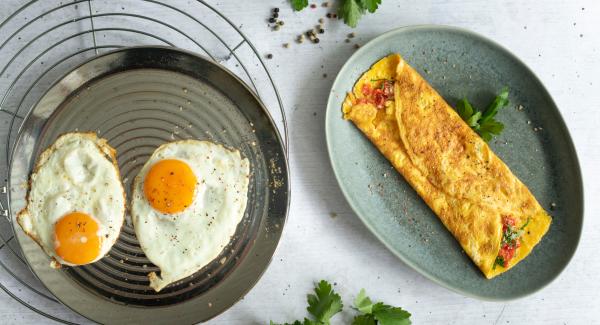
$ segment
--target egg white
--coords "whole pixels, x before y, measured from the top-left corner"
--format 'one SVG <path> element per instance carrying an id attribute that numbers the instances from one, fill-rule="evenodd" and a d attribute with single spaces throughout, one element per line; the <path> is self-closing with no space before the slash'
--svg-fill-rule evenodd
<path id="1" fill-rule="evenodd" d="M 150 286 L 157 291 L 171 283 L 191 275 L 215 259 L 228 244 L 244 214 L 246 208 L 249 177 L 249 161 L 241 156 L 238 150 L 230 150 L 209 141 L 185 140 L 165 144 L 156 149 L 134 180 L 131 208 L 132 219 L 137 237 L 142 249 L 150 261 L 160 268 L 160 276 L 154 273 L 149 274 Z M 164 214 L 154 209 L 145 198 L 143 187 L 145 177 L 154 164 L 164 159 L 177 159 L 187 163 L 196 176 L 197 183 L 192 204 L 183 211 L 173 214 Z"/>
<path id="2" fill-rule="evenodd" d="M 55 223 L 66 214 L 73 212 L 83 212 L 94 218 L 98 225 L 98 234 L 101 238 L 101 247 L 98 257 L 92 263 L 106 255 L 117 239 L 124 220 L 125 208 L 125 193 L 121 182 L 114 151 L 104 140 L 99 138 L 93 133 L 84 133 L 74 132 L 62 135 L 53 144 L 40 155 L 35 169 L 30 178 L 27 206 L 17 216 L 17 220 L 24 232 L 34 239 L 53 260 L 50 266 L 73 265 L 56 254 L 54 230 Z"/>

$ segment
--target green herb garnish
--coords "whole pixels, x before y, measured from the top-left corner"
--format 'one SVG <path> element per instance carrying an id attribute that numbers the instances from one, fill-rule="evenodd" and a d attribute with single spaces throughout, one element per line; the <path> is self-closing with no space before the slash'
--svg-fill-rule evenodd
<path id="1" fill-rule="evenodd" d="M 382 302 L 373 303 L 363 288 L 357 296 L 354 302 L 354 309 L 361 314 L 354 317 L 351 325 L 411 325 L 410 318 L 411 314 L 401 308 L 387 305 Z M 307 297 L 308 305 L 307 310 L 313 319 L 306 318 L 289 323 L 285 323 L 282 325 L 329 325 L 332 317 L 342 311 L 343 305 L 340 297 L 332 288 L 331 284 L 324 280 L 321 280 L 314 289 L 315 294 L 309 294 Z M 270 320 L 270 325 L 277 325 L 277 324 Z"/>
<path id="2" fill-rule="evenodd" d="M 508 97 L 509 92 L 506 86 L 488 107 L 487 107 L 485 111 L 480 111 L 474 108 L 465 97 L 457 105 L 456 109 L 458 113 L 465 122 L 487 142 L 488 142 L 492 139 L 493 135 L 499 135 L 504 128 L 504 125 L 500 122 L 494 119 L 500 108 L 507 106 L 509 102 Z"/>
<path id="3" fill-rule="evenodd" d="M 524 229 L 530 222 L 531 218 L 529 217 L 528 216 L 526 223 L 522 226 L 521 226 L 520 230 L 524 230 Z"/>
<path id="4" fill-rule="evenodd" d="M 306 318 L 302 321 L 297 320 L 292 323 L 284 323 L 284 325 L 329 325 L 331 318 L 342 310 L 343 304 L 339 295 L 332 288 L 331 284 L 324 280 L 321 280 L 314 289 L 314 294 L 308 294 L 307 299 L 308 305 L 307 310 L 313 318 L 313 320 Z M 270 325 L 277 325 L 272 320 Z"/>
<path id="5" fill-rule="evenodd" d="M 371 82 L 375 82 L 384 81 L 394 82 L 395 79 L 391 78 L 393 79 L 389 79 L 382 78 L 378 79 L 370 79 Z"/>
<path id="6" fill-rule="evenodd" d="M 331 317 L 342 310 L 343 304 L 339 295 L 333 290 L 331 285 L 326 280 L 321 280 L 315 288 L 314 287 L 315 294 L 309 294 L 307 297 L 308 304 L 307 311 L 314 316 L 317 321 L 322 324 L 328 324 Z"/>
<path id="7" fill-rule="evenodd" d="M 344 20 L 344 23 L 353 28 L 357 26 L 358 22 L 361 17 L 365 12 L 365 8 L 361 5 L 363 1 L 357 0 L 342 0 L 338 10 L 338 16 Z"/>
<path id="8" fill-rule="evenodd" d="M 373 325 L 377 324 L 384 325 L 388 324 L 401 325 L 410 325 L 411 323 L 410 318 L 411 314 L 399 307 L 395 307 L 385 304 L 382 302 L 373 303 L 366 293 L 364 289 L 361 289 L 354 302 L 354 308 L 362 314 L 356 316 L 353 320 L 352 325 Z"/>
<path id="9" fill-rule="evenodd" d="M 292 6 L 295 11 L 299 11 L 303 9 L 308 6 L 308 0 L 291 0 L 291 2 Z"/>
<path id="10" fill-rule="evenodd" d="M 493 269 L 495 269 L 497 265 L 502 266 L 500 267 L 505 267 L 505 262 L 503 257 L 499 256 L 497 256 L 494 264 Z"/>
<path id="11" fill-rule="evenodd" d="M 377 10 L 382 0 L 339 0 L 340 4 L 339 3 L 338 14 L 339 18 L 343 18 L 345 24 L 353 28 L 357 26 L 359 20 L 366 12 L 373 13 Z M 308 0 L 291 0 L 291 3 L 294 10 L 299 11 L 303 9 L 308 6 Z"/>

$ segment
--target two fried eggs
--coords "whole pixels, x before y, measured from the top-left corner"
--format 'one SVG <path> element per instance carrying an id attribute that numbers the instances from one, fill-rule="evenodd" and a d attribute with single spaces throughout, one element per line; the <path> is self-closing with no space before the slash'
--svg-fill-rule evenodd
<path id="1" fill-rule="evenodd" d="M 216 258 L 229 242 L 245 212 L 249 179 L 249 161 L 238 152 L 208 141 L 184 140 L 165 144 L 156 149 L 135 178 L 130 205 L 131 217 L 140 246 L 150 261 L 161 269 L 160 275 L 149 273 L 150 287 L 157 291 L 196 272 Z M 107 254 L 116 241 L 125 217 L 125 196 L 113 148 L 93 133 L 69 133 L 58 138 L 52 146 L 42 153 L 30 178 L 27 206 L 18 214 L 17 219 L 23 230 L 40 245 L 51 258 L 53 267 L 83 265 L 95 262 Z"/>

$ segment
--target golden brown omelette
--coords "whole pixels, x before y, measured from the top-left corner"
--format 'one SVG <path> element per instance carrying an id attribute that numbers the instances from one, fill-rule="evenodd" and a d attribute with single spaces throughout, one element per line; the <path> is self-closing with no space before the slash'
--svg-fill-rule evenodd
<path id="1" fill-rule="evenodd" d="M 347 95 L 343 104 L 344 118 L 352 121 L 406 179 L 459 242 L 465 251 L 488 279 L 506 271 L 526 257 L 549 229 L 551 218 L 526 187 L 492 151 L 485 141 L 480 138 L 424 79 L 397 54 L 392 54 L 375 63 L 356 83 L 351 93 Z"/>

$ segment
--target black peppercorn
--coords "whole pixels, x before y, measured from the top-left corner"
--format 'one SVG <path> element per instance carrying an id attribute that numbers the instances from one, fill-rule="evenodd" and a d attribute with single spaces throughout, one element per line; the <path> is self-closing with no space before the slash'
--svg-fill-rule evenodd
<path id="1" fill-rule="evenodd" d="M 279 16 L 279 15 L 276 11 L 273 15 L 273 18 L 278 18 Z"/>
<path id="2" fill-rule="evenodd" d="M 320 41 L 320 39 L 318 38 L 314 38 L 313 42 L 315 43 L 319 43 Z"/>
<path id="3" fill-rule="evenodd" d="M 276 19 L 272 17 L 267 21 L 270 23 L 275 23 L 276 21 Z"/>
<path id="4" fill-rule="evenodd" d="M 320 28 L 318 32 L 321 34 L 323 34 L 325 32 L 324 29 L 321 28 L 321 30 Z"/>
<path id="5" fill-rule="evenodd" d="M 279 8 L 277 7 L 272 10 L 276 13 L 280 12 L 279 11 Z"/>
<path id="6" fill-rule="evenodd" d="M 273 55 L 271 54 L 267 54 L 266 58 L 267 56 L 267 59 L 272 59 L 273 57 Z"/>

